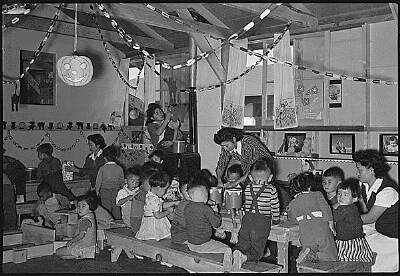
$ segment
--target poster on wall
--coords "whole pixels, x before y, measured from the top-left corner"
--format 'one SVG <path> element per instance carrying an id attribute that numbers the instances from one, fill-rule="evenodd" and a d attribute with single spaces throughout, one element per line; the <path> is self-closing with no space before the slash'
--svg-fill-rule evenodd
<path id="1" fill-rule="evenodd" d="M 298 116 L 299 119 L 311 119 L 318 120 L 322 119 L 323 103 L 323 97 L 324 83 L 322 78 L 315 79 L 300 79 L 296 80 L 296 94 L 296 104 Z"/>
<path id="2" fill-rule="evenodd" d="M 380 134 L 379 145 L 380 153 L 386 156 L 398 156 L 398 134 Z"/>
<path id="3" fill-rule="evenodd" d="M 330 153 L 333 154 L 342 154 L 351 155 L 354 153 L 355 145 L 355 134 L 349 134 L 340 133 L 336 134 L 330 134 Z"/>
<path id="4" fill-rule="evenodd" d="M 340 79 L 331 79 L 329 82 L 329 108 L 341 108 L 342 106 L 342 80 Z"/>
<path id="5" fill-rule="evenodd" d="M 55 105 L 56 79 L 56 54 L 44 53 L 42 52 L 36 59 L 34 63 L 30 65 L 30 62 L 34 55 L 35 51 L 20 50 L 20 74 L 22 74 L 26 67 L 30 66 L 30 68 L 24 75 L 25 76 L 21 79 L 20 96 L 20 104 L 39 105 Z"/>

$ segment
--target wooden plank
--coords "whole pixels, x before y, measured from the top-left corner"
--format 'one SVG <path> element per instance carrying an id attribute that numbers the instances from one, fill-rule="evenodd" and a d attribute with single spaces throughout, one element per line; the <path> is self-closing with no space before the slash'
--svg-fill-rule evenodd
<path id="1" fill-rule="evenodd" d="M 9 246 L 19 244 L 23 243 L 22 242 L 22 231 L 21 233 L 7 234 L 3 234 L 3 246 Z"/>
<path id="2" fill-rule="evenodd" d="M 220 20 L 210 11 L 202 4 L 200 3 L 192 3 L 192 7 L 202 16 L 212 24 L 218 26 L 231 30 L 227 25 Z"/>
<path id="3" fill-rule="evenodd" d="M 225 82 L 227 78 L 227 73 L 220 61 L 215 53 L 211 53 L 206 59 L 212 69 L 216 75 L 220 82 Z M 211 50 L 212 48 L 207 40 L 203 35 L 195 33 L 191 33 L 190 35 L 195 41 L 197 45 L 202 52 Z M 182 18 L 190 19 L 192 18 L 188 10 L 177 10 L 178 15 Z"/>
<path id="4" fill-rule="evenodd" d="M 284 5 L 280 5 L 280 6 L 273 10 L 267 17 L 273 18 L 287 22 L 290 21 L 299 22 L 305 26 L 318 26 L 318 20 L 316 17 L 301 13 L 299 13 L 289 8 Z M 251 12 L 258 15 L 262 13 L 269 5 L 265 3 L 221 3 L 227 6 L 232 7 Z"/>
<path id="5" fill-rule="evenodd" d="M 30 243 L 28 244 L 23 244 L 17 245 L 12 248 L 8 248 L 3 247 L 3 263 L 6 263 L 13 262 L 14 255 L 14 251 L 17 250 L 21 250 L 25 249 L 27 252 L 27 259 L 31 259 L 44 256 L 48 256 L 53 255 L 54 248 L 53 246 L 53 242 L 52 242 L 40 245 L 35 245 Z"/>
<path id="6" fill-rule="evenodd" d="M 62 241 L 54 241 L 53 244 L 53 253 L 56 253 L 56 250 L 59 248 L 66 246 L 67 242 L 68 242 L 68 240 L 64 240 Z"/>
<path id="7" fill-rule="evenodd" d="M 231 32 L 227 29 L 220 27 L 198 22 L 193 20 L 189 20 L 181 19 L 184 23 L 194 27 L 192 29 L 186 25 L 177 23 L 149 9 L 142 4 L 126 3 L 120 3 L 118 4 L 105 4 L 106 7 L 113 16 L 119 17 L 124 19 L 162 28 L 171 29 L 177 31 L 189 33 L 203 33 L 215 36 L 219 38 L 223 38 L 227 37 Z M 84 5 L 81 5 L 81 8 L 84 8 Z"/>
<path id="8" fill-rule="evenodd" d="M 22 263 L 27 261 L 27 253 L 28 255 L 27 249 L 15 249 L 17 250 L 13 250 L 13 262 L 16 263 Z"/>
<path id="9" fill-rule="evenodd" d="M 314 14 L 302 3 L 290 3 L 290 5 L 296 9 L 297 9 L 301 11 L 309 14 Z"/>
<path id="10" fill-rule="evenodd" d="M 131 257 L 136 254 L 163 261 L 183 268 L 195 272 L 223 272 L 223 268 L 222 264 L 223 254 L 212 254 L 198 253 L 190 251 L 186 245 L 171 243 L 171 239 L 166 239 L 158 241 L 151 240 L 145 241 L 137 240 L 129 228 L 121 228 L 117 229 L 105 230 L 108 243 L 113 247 L 116 252 L 112 256 L 112 261 L 115 261 L 122 249 Z M 253 272 L 249 268 L 255 269 L 255 271 L 270 272 L 279 272 L 281 267 L 271 264 L 267 264 L 265 263 L 260 265 L 250 264 L 248 268 L 243 267 L 240 272 Z"/>
<path id="11" fill-rule="evenodd" d="M 342 262 L 328 261 L 312 262 L 306 261 L 308 262 L 304 262 L 297 264 L 297 268 L 300 273 L 341 273 L 362 272 L 371 272 L 371 263 L 361 262 Z"/>
<path id="12" fill-rule="evenodd" d="M 323 106 L 323 122 L 325 126 L 329 126 L 330 124 L 330 116 L 329 99 L 330 101 L 329 95 L 329 91 L 330 77 L 325 76 L 323 82 L 324 80 L 324 87 L 328 89 L 324 89 L 324 93 L 323 98 L 324 101 Z M 330 64 L 331 41 L 331 32 L 329 31 L 325 31 L 324 38 L 324 70 L 326 71 L 331 71 Z"/>
<path id="13" fill-rule="evenodd" d="M 37 16 L 26 15 L 16 24 L 9 26 L 11 27 L 34 30 L 42 32 L 46 32 L 51 23 L 51 19 Z M 130 34 L 133 39 L 143 47 L 161 50 L 167 50 L 171 49 L 171 43 L 161 40 L 153 38 L 144 37 Z M 78 24 L 77 28 L 79 37 L 84 38 L 97 40 L 101 40 L 100 36 L 98 33 L 97 28 L 89 27 Z M 53 33 L 69 36 L 74 36 L 74 24 L 69 22 L 63 21 L 59 21 L 55 26 Z M 114 42 L 118 43 L 123 42 L 120 36 L 116 32 L 107 30 L 102 30 L 103 35 L 106 41 Z M 7 22 L 13 18 L 13 15 L 4 15 L 4 21 Z M 88 13 L 87 16 L 91 16 Z"/>
<path id="14" fill-rule="evenodd" d="M 25 242 L 31 242 L 37 244 L 43 244 L 47 242 L 54 242 L 55 240 L 55 229 L 48 228 L 40 226 L 27 224 L 24 224 L 21 226 L 22 230 L 22 240 Z"/>
<path id="15" fill-rule="evenodd" d="M 365 23 L 362 27 L 361 41 L 362 53 L 362 75 L 369 79 L 370 73 L 370 43 L 371 45 L 370 38 L 370 25 Z M 368 81 L 365 85 L 365 126 L 367 129 L 371 127 L 371 85 Z M 366 149 L 370 147 L 370 133 L 371 132 L 367 131 L 363 133 L 363 148 Z"/>

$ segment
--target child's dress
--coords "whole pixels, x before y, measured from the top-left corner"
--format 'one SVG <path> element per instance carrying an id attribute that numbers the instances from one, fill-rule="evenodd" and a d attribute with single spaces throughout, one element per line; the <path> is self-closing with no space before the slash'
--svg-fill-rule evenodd
<path id="1" fill-rule="evenodd" d="M 367 241 L 363 232 L 363 224 L 357 207 L 354 203 L 349 205 L 341 205 L 337 207 L 337 209 L 333 210 L 334 221 L 337 234 L 336 237 L 336 243 L 338 251 L 338 257 L 339 261 L 350 261 L 373 262 L 373 253 Z"/>
<path id="2" fill-rule="evenodd" d="M 79 219 L 78 224 L 76 235 L 81 231 L 85 229 L 85 234 L 83 238 L 76 242 L 71 245 L 71 255 L 75 256 L 79 259 L 91 258 L 93 259 L 95 258 L 96 240 L 96 236 L 97 230 L 95 218 L 93 211 Z"/>
<path id="3" fill-rule="evenodd" d="M 150 191 L 146 195 L 146 197 L 144 209 L 144 213 L 139 231 L 137 232 L 136 237 L 137 239 L 144 240 L 152 239 L 159 240 L 166 238 L 170 238 L 171 235 L 170 232 L 171 225 L 167 217 L 165 217 L 158 219 L 154 217 L 153 212 L 162 211 L 163 200 Z"/>
<path id="4" fill-rule="evenodd" d="M 337 261 L 337 251 L 335 242 L 327 221 L 333 221 L 332 211 L 323 196 L 320 192 L 303 192 L 297 195 L 289 204 L 288 211 L 289 220 L 299 225 L 300 235 L 300 242 L 303 248 L 303 249 L 310 248 L 317 256 L 319 261 Z"/>

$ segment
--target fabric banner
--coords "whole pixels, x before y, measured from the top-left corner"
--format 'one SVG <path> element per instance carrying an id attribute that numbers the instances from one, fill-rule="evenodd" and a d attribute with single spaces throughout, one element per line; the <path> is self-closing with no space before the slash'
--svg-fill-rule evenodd
<path id="1" fill-rule="evenodd" d="M 298 126 L 296 106 L 295 103 L 294 78 L 294 69 L 281 64 L 274 64 L 274 129 L 282 129 L 293 128 Z M 290 62 L 292 63 L 290 47 L 290 35 L 288 30 L 280 41 L 273 50 L 273 56 L 279 60 Z M 277 39 L 279 35 L 275 34 L 273 39 Z"/>
<path id="2" fill-rule="evenodd" d="M 147 57 L 145 57 L 144 74 L 144 105 L 146 110 L 149 103 L 154 103 L 155 101 L 156 80 L 155 67 L 155 59 L 151 59 Z"/>
<path id="3" fill-rule="evenodd" d="M 226 86 L 224 98 L 222 117 L 222 126 L 228 127 L 243 128 L 244 118 L 244 106 L 245 84 L 245 78 L 241 78 Z M 229 62 L 227 75 L 227 79 L 230 79 L 240 75 L 244 71 L 246 70 L 247 54 L 232 47 L 231 46 L 229 53 Z M 238 46 L 247 47 L 248 41 L 246 38 L 241 40 L 231 42 Z"/>

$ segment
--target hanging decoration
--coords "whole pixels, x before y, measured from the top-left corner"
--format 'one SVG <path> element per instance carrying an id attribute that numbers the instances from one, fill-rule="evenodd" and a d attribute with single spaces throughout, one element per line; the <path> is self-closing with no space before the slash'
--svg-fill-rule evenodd
<path id="1" fill-rule="evenodd" d="M 38 48 L 35 52 L 33 56 L 33 57 L 29 63 L 29 65 L 25 68 L 24 72 L 20 75 L 18 79 L 14 80 L 3 80 L 3 84 L 14 84 L 15 82 L 19 82 L 24 76 L 25 74 L 36 60 L 40 54 L 50 35 L 53 31 L 55 25 L 57 21 L 62 8 L 65 4 L 66 3 L 61 3 L 57 9 L 58 9 L 46 33 L 44 38 L 43 39 L 40 43 Z"/>
<path id="2" fill-rule="evenodd" d="M 59 76 L 63 81 L 69 85 L 74 86 L 81 86 L 85 85 L 91 81 L 93 74 L 93 66 L 91 60 L 87 57 L 78 55 L 77 50 L 77 4 L 75 4 L 75 20 L 74 24 L 75 30 L 73 56 L 65 56 L 60 58 L 57 63 L 57 71 Z"/>

